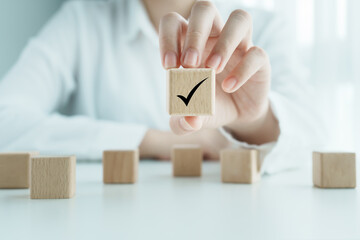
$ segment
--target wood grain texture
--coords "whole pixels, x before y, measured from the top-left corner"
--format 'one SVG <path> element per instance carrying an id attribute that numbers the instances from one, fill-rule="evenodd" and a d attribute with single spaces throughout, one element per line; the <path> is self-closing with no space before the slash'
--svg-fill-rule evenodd
<path id="1" fill-rule="evenodd" d="M 0 188 L 16 189 L 19 188 L 29 188 L 30 182 L 30 160 L 31 156 L 39 155 L 37 152 L 15 152 L 13 153 L 0 153 Z"/>
<path id="2" fill-rule="evenodd" d="M 109 150 L 103 152 L 103 182 L 108 184 L 110 183 L 114 184 L 115 183 L 136 183 L 138 176 L 139 154 L 139 150 Z"/>
<path id="3" fill-rule="evenodd" d="M 257 150 L 249 149 L 225 149 L 220 152 L 221 172 L 222 182 L 227 183 L 254 183 L 260 181 L 260 162 L 259 153 Z"/>
<path id="4" fill-rule="evenodd" d="M 313 152 L 313 180 L 314 186 L 321 188 L 356 188 L 356 157 L 355 153 L 341 153 L 319 152 Z"/>
<path id="5" fill-rule="evenodd" d="M 167 107 L 169 115 L 184 115 L 189 116 L 210 115 L 214 115 L 215 111 L 215 71 L 207 68 L 202 68 L 198 69 L 173 69 L 167 70 Z M 185 104 L 177 95 L 181 95 L 187 97 L 194 87 L 205 78 L 209 78 L 199 86 L 191 98 L 187 106 Z"/>
<path id="6" fill-rule="evenodd" d="M 196 177 L 201 176 L 202 170 L 203 152 L 201 147 L 197 145 L 174 145 L 172 149 L 171 156 L 172 163 L 173 169 L 173 176 L 180 177 Z"/>
<path id="7" fill-rule="evenodd" d="M 56 199 L 71 198 L 75 195 L 76 185 L 76 157 L 74 156 L 54 157 L 40 156 L 31 158 L 31 176 L 30 195 L 31 199 Z"/>

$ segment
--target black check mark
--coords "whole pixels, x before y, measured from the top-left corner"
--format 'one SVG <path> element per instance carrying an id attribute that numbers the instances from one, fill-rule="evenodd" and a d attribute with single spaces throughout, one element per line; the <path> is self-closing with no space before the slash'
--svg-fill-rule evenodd
<path id="1" fill-rule="evenodd" d="M 195 86 L 190 92 L 186 98 L 185 97 L 181 95 L 177 95 L 177 97 L 178 97 L 185 103 L 186 107 L 188 104 L 195 92 L 200 86 L 204 81 L 208 79 L 208 77 L 204 79 Z"/>

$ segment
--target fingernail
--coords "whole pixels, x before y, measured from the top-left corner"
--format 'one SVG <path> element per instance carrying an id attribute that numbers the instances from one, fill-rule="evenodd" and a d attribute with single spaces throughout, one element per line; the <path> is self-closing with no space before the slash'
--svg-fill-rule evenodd
<path id="1" fill-rule="evenodd" d="M 180 125 L 184 130 L 189 131 L 194 131 L 194 128 L 184 119 L 186 118 L 180 118 Z"/>
<path id="2" fill-rule="evenodd" d="M 197 66 L 198 59 L 199 55 L 197 51 L 197 50 L 190 48 L 188 49 L 187 49 L 185 54 L 184 61 L 184 65 L 189 66 Z"/>
<path id="3" fill-rule="evenodd" d="M 217 70 L 221 62 L 221 56 L 216 54 L 214 55 L 209 59 L 207 63 L 207 67 L 209 67 L 213 69 Z"/>
<path id="4" fill-rule="evenodd" d="M 171 51 L 170 51 L 166 53 L 164 60 L 164 66 L 166 69 L 173 68 L 177 67 L 177 57 L 175 53 Z"/>
<path id="5" fill-rule="evenodd" d="M 232 90 L 235 86 L 237 83 L 237 79 L 234 77 L 232 77 L 224 81 L 223 86 L 224 90 L 228 91 L 228 92 L 232 91 Z"/>

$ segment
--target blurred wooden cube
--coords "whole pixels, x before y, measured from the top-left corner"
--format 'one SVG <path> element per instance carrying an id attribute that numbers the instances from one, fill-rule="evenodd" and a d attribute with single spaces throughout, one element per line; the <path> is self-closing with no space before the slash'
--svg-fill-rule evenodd
<path id="1" fill-rule="evenodd" d="M 21 188 L 29 188 L 30 182 L 30 160 L 31 156 L 34 156 L 38 154 L 37 152 L 15 152 L 13 153 L 0 153 L 0 188 L 8 188 L 12 189 Z"/>
<path id="2" fill-rule="evenodd" d="M 254 183 L 260 180 L 260 166 L 259 153 L 257 150 L 249 149 L 225 149 L 220 152 L 221 170 L 222 182 L 227 183 Z"/>
<path id="3" fill-rule="evenodd" d="M 203 153 L 202 148 L 198 145 L 174 145 L 172 149 L 171 157 L 173 168 L 173 176 L 180 177 L 194 177 L 201 176 L 202 170 Z"/>
<path id="4" fill-rule="evenodd" d="M 138 176 L 139 154 L 138 150 L 108 150 L 103 152 L 103 183 L 136 183 Z"/>
<path id="5" fill-rule="evenodd" d="M 317 152 L 313 152 L 313 180 L 314 186 L 321 188 L 356 188 L 356 158 L 355 153 L 343 153 Z"/>
<path id="6" fill-rule="evenodd" d="M 76 185 L 76 156 L 63 156 L 57 157 L 39 156 L 31 158 L 31 184 L 30 189 L 31 195 L 31 199 L 56 199 L 71 198 L 75 195 Z"/>
<path id="7" fill-rule="evenodd" d="M 197 116 L 200 115 L 213 115 L 215 112 L 215 70 L 207 68 L 191 69 L 187 69 L 173 69 L 167 70 L 167 107 L 169 115 Z"/>

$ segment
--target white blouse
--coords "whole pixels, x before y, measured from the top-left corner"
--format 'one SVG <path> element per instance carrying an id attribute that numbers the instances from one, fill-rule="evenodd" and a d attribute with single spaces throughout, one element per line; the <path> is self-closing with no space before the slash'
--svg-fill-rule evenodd
<path id="1" fill-rule="evenodd" d="M 90 1 L 68 1 L 35 38 L 31 40 L 16 64 L 0 83 L 0 151 L 36 150 L 46 154 L 76 154 L 79 159 L 100 160 L 103 149 L 119 149 L 134 148 L 138 146 L 148 128 L 167 130 L 169 117 L 166 111 L 166 103 L 165 72 L 161 66 L 157 33 L 153 27 L 140 0 Z M 288 168 L 292 168 L 310 161 L 310 151 L 319 140 L 322 134 L 322 129 L 314 111 L 314 101 L 303 78 L 299 78 L 294 69 L 292 40 L 283 22 L 279 21 L 269 12 L 247 9 L 253 15 L 254 29 L 253 38 L 255 44 L 265 49 L 270 57 L 272 68 L 272 86 L 270 97 L 272 106 L 280 122 L 281 134 L 276 144 L 252 147 L 263 149 L 265 160 L 261 172 L 271 173 Z M 225 21 L 232 10 L 243 7 L 234 1 L 214 1 Z M 228 136 L 236 146 L 246 146 L 247 144 L 236 141 Z"/>

